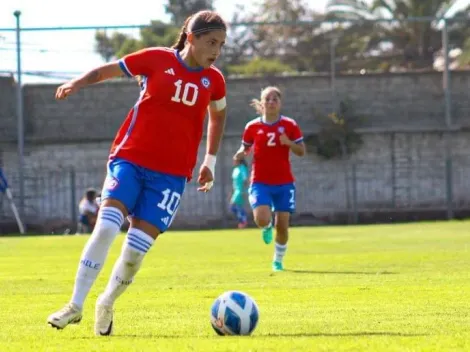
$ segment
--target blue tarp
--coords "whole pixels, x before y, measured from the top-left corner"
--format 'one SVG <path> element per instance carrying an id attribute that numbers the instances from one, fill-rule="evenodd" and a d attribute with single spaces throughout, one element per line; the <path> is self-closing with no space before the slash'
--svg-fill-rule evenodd
<path id="1" fill-rule="evenodd" d="M 8 184 L 3 172 L 1 168 L 0 169 L 0 192 L 4 193 L 7 188 L 8 188 Z"/>

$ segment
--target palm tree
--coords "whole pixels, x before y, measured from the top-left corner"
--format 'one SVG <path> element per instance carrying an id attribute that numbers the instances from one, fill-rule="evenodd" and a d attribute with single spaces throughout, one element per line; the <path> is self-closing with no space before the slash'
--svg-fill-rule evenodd
<path id="1" fill-rule="evenodd" d="M 427 17 L 435 17 L 448 9 L 456 1 L 444 0 L 374 0 L 370 5 L 361 0 L 330 0 L 327 5 L 327 12 L 330 19 L 336 19 L 352 18 L 358 20 L 375 20 L 394 19 L 398 21 L 388 22 L 382 21 L 375 24 L 375 31 L 368 34 L 368 41 L 367 50 L 379 49 L 381 44 L 386 43 L 391 44 L 392 52 L 401 56 L 401 64 L 405 63 L 410 68 L 427 68 L 432 67 L 433 57 L 436 51 L 440 50 L 442 46 L 442 36 L 431 21 L 427 22 L 421 22 L 410 20 L 410 18 Z"/>

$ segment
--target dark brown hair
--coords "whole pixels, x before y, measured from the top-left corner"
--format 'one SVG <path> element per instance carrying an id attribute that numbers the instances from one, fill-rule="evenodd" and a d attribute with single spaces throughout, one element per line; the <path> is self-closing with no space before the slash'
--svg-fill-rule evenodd
<path id="1" fill-rule="evenodd" d="M 88 188 L 85 192 L 85 194 L 83 198 L 88 200 L 90 201 L 97 197 L 97 191 L 93 188 Z"/>
<path id="2" fill-rule="evenodd" d="M 185 21 L 182 27 L 178 38 L 172 48 L 180 51 L 184 49 L 188 33 L 192 33 L 197 36 L 201 34 L 206 33 L 213 30 L 227 30 L 227 25 L 220 15 L 214 11 L 204 10 L 205 11 L 200 11 L 188 17 Z"/>

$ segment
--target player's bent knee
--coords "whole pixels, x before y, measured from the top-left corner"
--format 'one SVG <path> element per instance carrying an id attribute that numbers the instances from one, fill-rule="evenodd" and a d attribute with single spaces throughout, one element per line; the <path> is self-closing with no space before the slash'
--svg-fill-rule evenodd
<path id="1" fill-rule="evenodd" d="M 119 209 L 124 217 L 127 217 L 128 213 L 128 211 L 125 205 L 120 201 L 116 199 L 111 198 L 107 198 L 107 199 L 102 200 L 100 207 L 100 208 L 111 207 Z"/>
<path id="2" fill-rule="evenodd" d="M 260 206 L 254 210 L 254 220 L 258 227 L 264 227 L 268 226 L 271 222 L 271 212 L 268 206 Z"/>
<path id="3" fill-rule="evenodd" d="M 161 232 L 157 227 L 144 220 L 138 218 L 132 217 L 130 220 L 131 228 L 135 228 L 142 231 L 148 235 L 155 239 L 158 237 Z"/>
<path id="4" fill-rule="evenodd" d="M 271 222 L 269 218 L 260 218 L 256 219 L 255 217 L 255 221 L 257 225 L 257 226 L 262 228 L 267 227 L 270 223 Z"/>

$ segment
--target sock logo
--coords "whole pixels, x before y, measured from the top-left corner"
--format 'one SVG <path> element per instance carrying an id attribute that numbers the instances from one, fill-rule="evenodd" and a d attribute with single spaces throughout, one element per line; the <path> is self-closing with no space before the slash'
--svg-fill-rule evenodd
<path id="1" fill-rule="evenodd" d="M 87 259 L 83 259 L 79 262 L 83 265 L 90 268 L 95 270 L 99 270 L 100 268 L 100 264 Z"/>
<path id="2" fill-rule="evenodd" d="M 128 286 L 132 283 L 132 279 L 128 280 L 124 280 L 118 276 L 117 277 L 116 275 L 115 280 L 118 282 L 122 285 Z"/>

